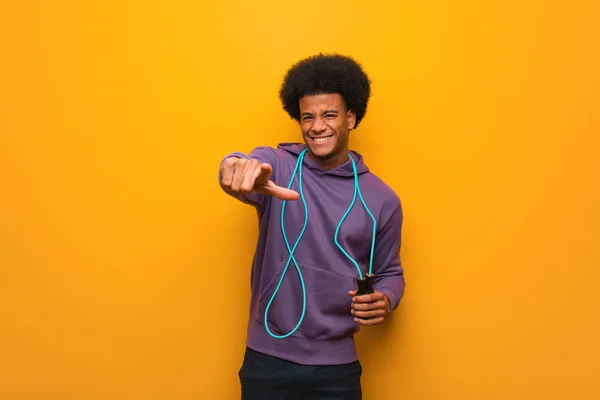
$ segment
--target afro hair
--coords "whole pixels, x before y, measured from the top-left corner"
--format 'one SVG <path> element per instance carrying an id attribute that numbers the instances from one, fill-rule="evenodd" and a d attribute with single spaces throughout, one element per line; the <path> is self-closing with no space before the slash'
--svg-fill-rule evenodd
<path id="1" fill-rule="evenodd" d="M 299 101 L 303 96 L 322 94 L 340 94 L 346 104 L 347 109 L 353 111 L 356 115 L 355 129 L 365 116 L 371 92 L 370 81 L 360 64 L 350 57 L 337 54 L 328 55 L 319 54 L 302 60 L 293 65 L 287 73 L 280 88 L 279 95 L 284 110 L 296 121 L 300 121 L 300 112 Z"/>

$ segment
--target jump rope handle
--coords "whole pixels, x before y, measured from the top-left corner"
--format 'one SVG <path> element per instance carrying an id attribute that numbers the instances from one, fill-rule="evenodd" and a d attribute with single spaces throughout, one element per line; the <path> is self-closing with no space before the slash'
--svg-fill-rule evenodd
<path id="1" fill-rule="evenodd" d="M 366 274 L 365 277 L 361 278 L 357 278 L 358 289 L 357 294 L 357 295 L 361 295 L 370 294 L 374 293 L 373 285 L 374 283 L 374 279 L 375 275 L 373 274 Z"/>
<path id="2" fill-rule="evenodd" d="M 366 277 L 361 278 L 357 278 L 358 289 L 357 294 L 357 295 L 361 295 L 370 294 L 374 293 L 373 285 L 374 281 L 374 274 L 366 274 Z M 371 319 L 369 318 L 364 318 L 367 319 Z"/>

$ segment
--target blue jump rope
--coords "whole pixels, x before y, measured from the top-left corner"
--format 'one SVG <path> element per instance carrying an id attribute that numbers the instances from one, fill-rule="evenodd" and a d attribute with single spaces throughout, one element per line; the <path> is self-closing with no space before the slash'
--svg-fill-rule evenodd
<path id="1" fill-rule="evenodd" d="M 288 186 L 289 190 L 292 186 L 297 172 L 299 176 L 299 193 L 304 207 L 305 217 L 303 227 L 292 249 L 286 236 L 284 220 L 285 208 L 287 201 L 283 200 L 281 215 L 281 227 L 284 240 L 289 253 L 289 257 L 278 284 L 267 305 L 264 316 L 264 325 L 267 331 L 273 338 L 280 339 L 288 337 L 294 333 L 300 326 L 304 318 L 306 307 L 306 289 L 302 274 L 294 256 L 295 251 L 306 229 L 308 222 L 308 208 L 304 197 L 302 181 L 302 165 L 307 149 L 304 149 L 299 156 L 295 168 Z M 335 232 L 334 241 L 337 246 L 342 252 L 355 266 L 358 272 L 357 285 L 358 283 L 358 290 L 357 295 L 373 293 L 374 274 L 372 272 L 373 255 L 375 243 L 376 229 L 376 220 L 367 206 L 361 193 L 358 181 L 358 174 L 355 161 L 350 153 L 348 154 L 352 163 L 354 178 L 354 194 L 352 202 L 340 221 Z M 293 261 L 299 276 L 302 288 L 303 300 L 302 312 L 297 324 L 289 333 L 282 335 L 277 335 L 270 331 L 267 321 L 269 309 L 274 299 L 277 294 L 284 279 L 291 261 Z M 368 213 L 373 221 L 373 229 L 371 251 L 368 274 L 364 277 L 358 264 L 343 248 L 338 241 L 338 234 L 343 222 L 353 207 L 356 201 L 357 193 L 367 213 Z"/>

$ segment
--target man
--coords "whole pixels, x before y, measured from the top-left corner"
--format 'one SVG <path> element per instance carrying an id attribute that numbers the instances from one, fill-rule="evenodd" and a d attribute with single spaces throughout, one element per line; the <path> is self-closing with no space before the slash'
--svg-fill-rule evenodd
<path id="1" fill-rule="evenodd" d="M 401 238 L 402 210 L 399 198 L 389 187 L 369 170 L 360 154 L 349 150 L 349 133 L 358 126 L 365 115 L 370 94 L 370 81 L 360 65 L 347 56 L 319 54 L 296 63 L 287 73 L 279 93 L 284 110 L 299 123 L 304 143 L 282 143 L 275 148 L 258 146 L 248 155 L 237 152 L 227 155 L 220 164 L 219 177 L 221 186 L 226 193 L 258 209 L 259 237 L 251 273 L 251 302 L 244 361 L 239 373 L 243 399 L 279 400 L 288 399 L 362 399 L 361 368 L 353 338 L 361 326 L 381 324 L 398 305 L 404 293 L 404 276 L 399 254 Z M 357 293 L 360 284 L 369 294 Z"/>

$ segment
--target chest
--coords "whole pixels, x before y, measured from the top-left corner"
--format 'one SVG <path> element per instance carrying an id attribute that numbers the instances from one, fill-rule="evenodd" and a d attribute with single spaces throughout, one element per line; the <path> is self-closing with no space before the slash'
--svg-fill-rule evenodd
<path id="1" fill-rule="evenodd" d="M 360 193 L 355 189 L 355 178 L 351 177 L 322 176 L 317 174 L 304 173 L 301 192 L 298 179 L 293 182 L 292 189 L 301 193 L 301 197 L 298 201 L 276 202 L 277 206 L 273 208 L 271 218 L 278 217 L 291 247 L 302 232 L 302 240 L 298 245 L 298 250 L 313 251 L 323 247 L 329 247 L 333 248 L 341 246 L 359 260 L 367 257 L 371 248 L 373 237 L 374 217 L 376 223 L 379 212 L 376 197 L 369 187 L 368 182 L 359 176 L 358 181 Z M 283 219 L 281 214 L 283 205 Z"/>

